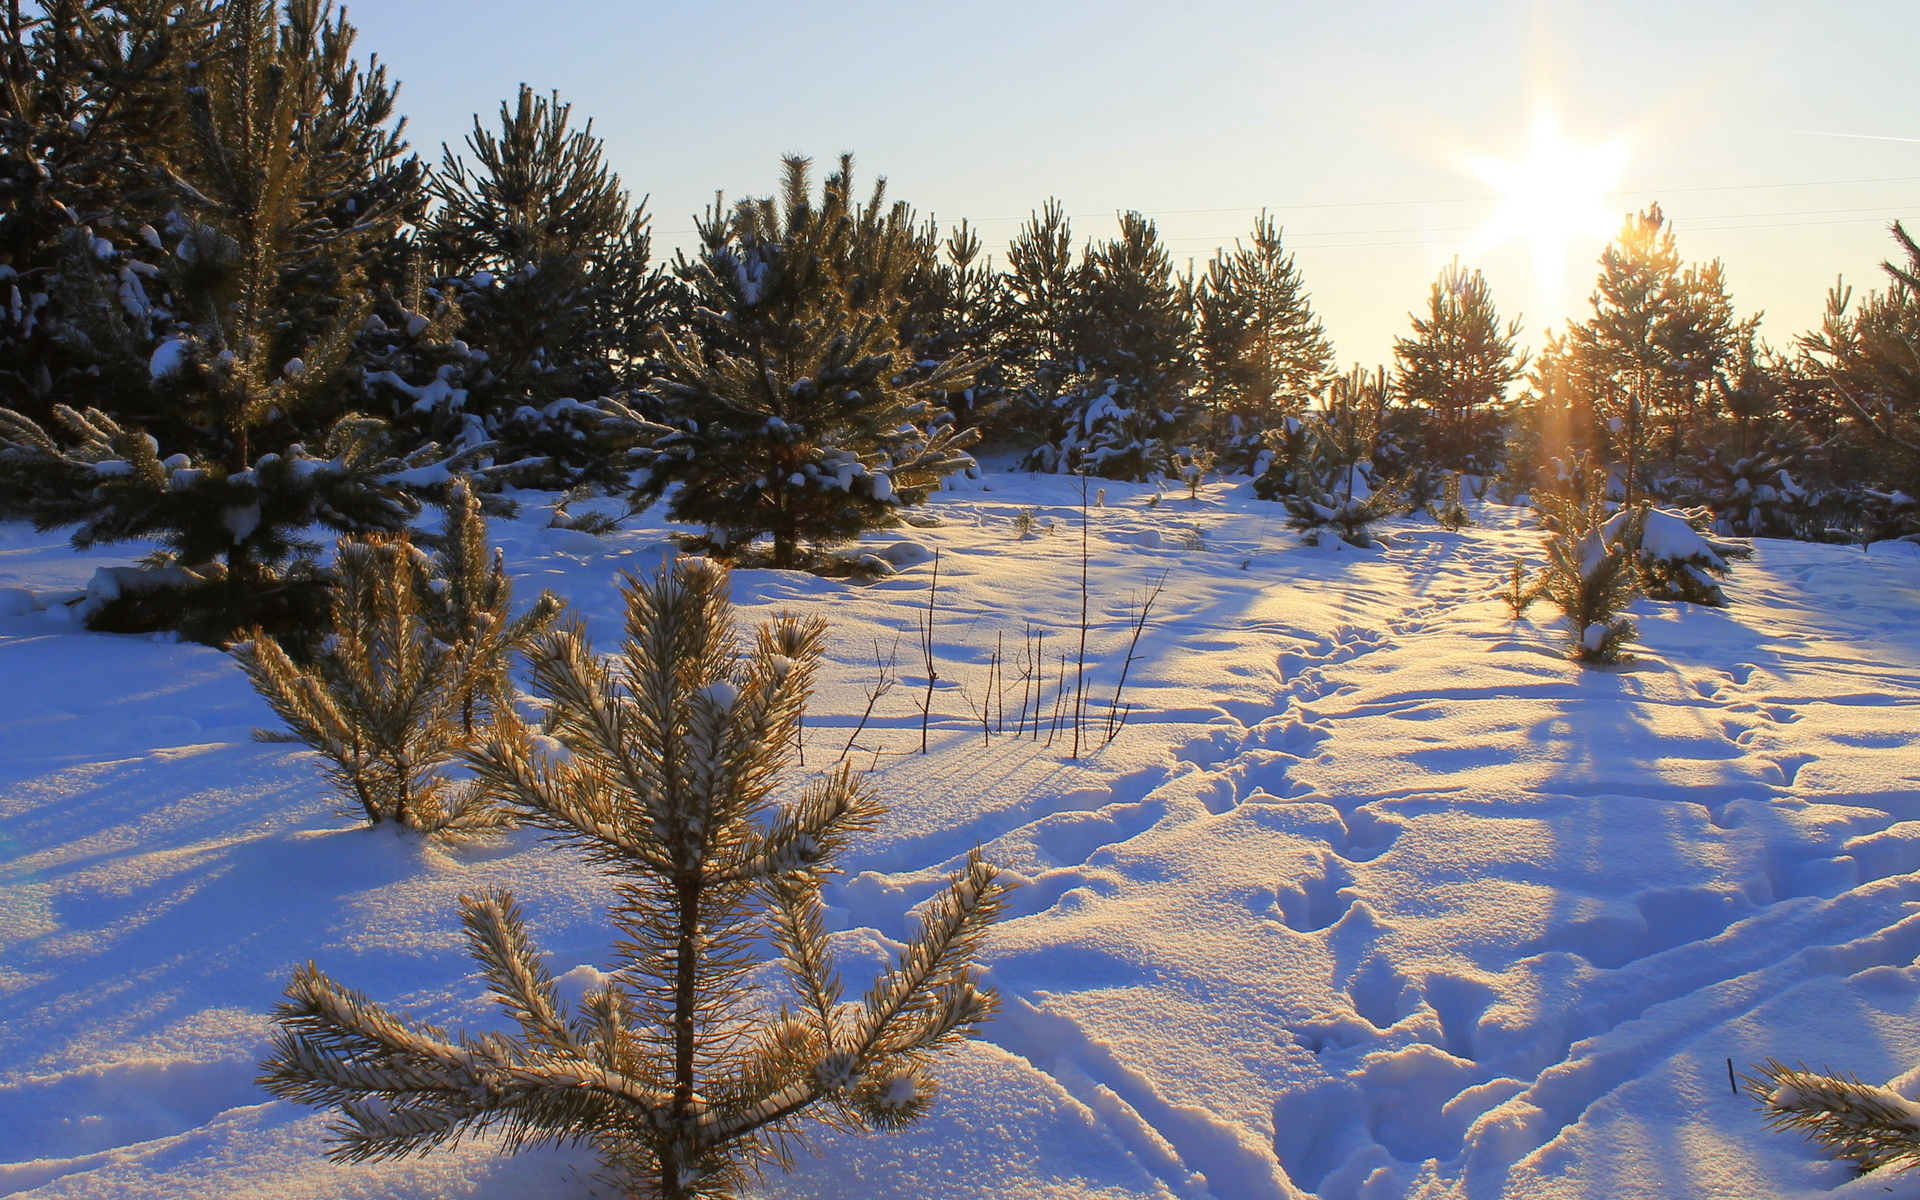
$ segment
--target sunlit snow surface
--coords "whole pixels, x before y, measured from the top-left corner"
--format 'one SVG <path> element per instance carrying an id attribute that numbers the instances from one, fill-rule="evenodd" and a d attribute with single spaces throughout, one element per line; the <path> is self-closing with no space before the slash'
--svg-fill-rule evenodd
<path id="1" fill-rule="evenodd" d="M 907 913 L 975 843 L 1026 880 L 986 955 L 1005 1008 L 980 1042 L 947 1064 L 935 1115 L 903 1136 L 827 1136 L 767 1198 L 1034 1198 L 1855 1197 L 1920 1194 L 1914 1181 L 1850 1177 L 1790 1136 L 1766 1133 L 1727 1075 L 1771 1055 L 1887 1081 L 1920 1060 L 1920 760 L 1920 556 L 1908 544 L 1842 549 L 1763 540 L 1729 580 L 1730 611 L 1639 603 L 1636 666 L 1585 671 L 1561 657 L 1562 629 L 1543 606 L 1516 624 L 1495 594 L 1516 552 L 1538 553 L 1523 510 L 1486 506 L 1462 533 L 1395 521 L 1388 551 L 1303 548 L 1243 485 L 1208 485 L 1199 500 L 1116 484 L 1091 514 L 1092 727 L 1112 696 L 1131 599 L 1169 572 L 1126 697 L 1138 707 L 1116 742 L 1082 748 L 981 733 L 977 712 L 997 634 L 1017 662 L 1026 622 L 1048 629 L 1049 672 L 1076 638 L 1080 510 L 1072 481 L 991 473 L 928 506 L 945 524 L 868 538 L 876 553 L 906 539 L 941 551 L 933 752 L 919 757 L 915 623 L 931 564 L 867 585 L 761 570 L 735 576 L 743 616 L 812 611 L 832 622 L 832 656 L 808 721 L 807 769 L 839 757 L 881 656 L 897 641 L 901 677 L 855 749 L 895 808 L 829 891 L 852 991 L 907 931 Z M 606 961 L 597 877 L 529 833 L 450 852 L 351 827 L 335 815 L 309 754 L 247 737 L 273 719 L 226 657 L 205 648 L 86 633 L 38 607 L 145 547 L 83 556 L 13 523 L 0 526 L 0 590 L 0 648 L 0 1192 L 50 1197 L 581 1197 L 610 1194 L 579 1151 L 500 1156 L 486 1139 L 401 1165 L 329 1166 L 324 1115 L 266 1098 L 252 1083 L 280 986 L 305 958 L 373 997 L 449 1025 L 496 1025 L 459 943 L 456 897 L 492 884 L 512 887 L 574 994 Z M 520 521 L 495 523 L 525 601 L 542 585 L 568 595 L 607 649 L 617 632 L 616 573 L 656 566 L 666 546 L 653 517 L 605 540 L 545 528 L 546 505 L 534 496 Z"/>

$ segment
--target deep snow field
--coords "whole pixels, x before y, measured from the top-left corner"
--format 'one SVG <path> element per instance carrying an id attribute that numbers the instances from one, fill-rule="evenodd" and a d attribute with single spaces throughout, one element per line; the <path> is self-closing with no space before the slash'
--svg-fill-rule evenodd
<path id="1" fill-rule="evenodd" d="M 770 1200 L 1441 1198 L 1920 1197 L 1920 1179 L 1851 1176 L 1791 1135 L 1768 1133 L 1727 1075 L 1771 1056 L 1889 1081 L 1920 1062 L 1920 623 L 1920 550 L 1902 543 L 1859 549 L 1762 540 L 1729 580 L 1730 610 L 1639 602 L 1636 665 L 1588 671 L 1564 659 L 1558 615 L 1542 604 L 1516 623 L 1494 594 L 1516 552 L 1539 553 L 1528 510 L 1477 505 L 1474 529 L 1392 521 L 1387 551 L 1305 548 L 1243 484 L 1209 484 L 1198 499 L 1113 483 L 1090 518 L 1094 724 L 1099 723 L 1124 651 L 1129 602 L 1169 572 L 1126 695 L 1138 708 L 1110 746 L 983 735 L 976 711 L 998 636 L 1017 662 L 1027 621 L 1046 629 L 1049 658 L 1073 642 L 1080 601 L 1076 481 L 992 473 L 935 496 L 939 526 L 870 536 L 876 551 L 906 539 L 941 551 L 932 752 L 920 756 L 915 632 L 931 564 L 868 584 L 756 569 L 734 577 L 742 617 L 817 611 L 831 622 L 832 652 L 808 720 L 807 770 L 838 759 L 891 644 L 902 676 L 852 750 L 894 808 L 830 890 L 850 991 L 897 945 L 917 904 L 976 843 L 1025 881 L 985 954 L 1004 1011 L 940 1073 L 945 1089 L 931 1119 L 904 1135 L 821 1138 L 823 1153 L 759 1189 Z M 84 632 L 60 605 L 99 565 L 132 562 L 145 546 L 76 556 L 58 535 L 2 524 L 0 615 L 0 1194 L 66 1198 L 606 1197 L 586 1153 L 548 1150 L 503 1159 L 485 1139 L 422 1160 L 357 1167 L 324 1161 L 326 1114 L 268 1099 L 252 1083 L 285 977 L 306 958 L 377 999 L 453 1027 L 496 1024 L 458 938 L 456 897 L 494 883 L 516 891 L 554 970 L 577 995 L 605 963 L 604 888 L 592 871 L 526 832 L 449 851 L 340 818 L 310 753 L 249 738 L 275 721 L 228 657 L 204 647 Z M 519 521 L 493 523 L 526 603 L 541 586 L 563 593 L 610 650 L 619 618 L 616 573 L 652 571 L 667 549 L 655 514 L 604 540 L 545 526 L 550 498 L 531 497 Z"/>

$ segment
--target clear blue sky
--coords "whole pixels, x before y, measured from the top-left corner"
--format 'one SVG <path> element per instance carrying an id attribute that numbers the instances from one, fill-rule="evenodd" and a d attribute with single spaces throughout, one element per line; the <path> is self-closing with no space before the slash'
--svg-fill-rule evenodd
<path id="1" fill-rule="evenodd" d="M 1118 208 L 1153 214 L 1179 262 L 1205 259 L 1268 208 L 1280 218 L 1342 360 L 1382 360 L 1436 273 L 1497 207 L 1494 190 L 1466 167 L 1468 157 L 1521 158 L 1535 110 L 1549 106 L 1574 144 L 1627 139 L 1627 165 L 1609 205 L 1622 212 L 1657 198 L 1675 221 L 1684 256 L 1723 259 L 1741 311 L 1766 310 L 1765 334 L 1778 344 L 1815 321 L 1835 275 L 1874 287 L 1894 217 L 1920 227 L 1920 26 L 1912 0 L 1588 0 L 1349 0 L 1345 3 L 1093 2 L 947 3 L 547 0 L 358 0 L 349 15 L 401 81 L 414 144 L 437 152 L 524 83 L 562 93 L 606 140 L 611 161 L 635 195 L 649 194 L 660 246 L 686 242 L 692 216 L 719 188 L 732 197 L 770 190 L 781 153 L 856 154 L 861 170 L 943 222 L 970 217 L 994 250 L 1050 195 L 1063 199 L 1081 237 L 1109 235 Z M 1467 261 L 1486 270 L 1504 313 L 1524 315 L 1528 338 L 1584 304 L 1601 237 L 1571 242 L 1562 296 L 1540 293 L 1529 247 L 1511 242 Z"/>

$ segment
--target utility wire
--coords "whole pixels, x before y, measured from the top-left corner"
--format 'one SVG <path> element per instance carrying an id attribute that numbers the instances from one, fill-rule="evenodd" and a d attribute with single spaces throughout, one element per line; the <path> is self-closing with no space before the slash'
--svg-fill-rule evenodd
<path id="1" fill-rule="evenodd" d="M 1281 213 L 1312 210 L 1498 202 L 1500 196 L 1484 195 L 1436 199 L 1329 202 L 1306 204 L 1245 206 L 1221 208 L 1143 211 L 1142 215 L 1153 217 L 1162 216 L 1257 212 Z M 1645 188 L 1602 193 L 1607 196 L 1654 196 L 1708 192 L 1862 185 L 1880 183 L 1920 181 L 1918 176 L 1909 176 L 1702 186 L 1682 188 Z M 1025 221 L 1027 216 L 967 218 L 970 225 L 979 225 L 994 222 Z M 1109 212 L 1067 214 L 1069 219 L 1093 219 L 1113 215 Z M 658 231 L 663 237 L 696 233 L 693 229 Z"/>

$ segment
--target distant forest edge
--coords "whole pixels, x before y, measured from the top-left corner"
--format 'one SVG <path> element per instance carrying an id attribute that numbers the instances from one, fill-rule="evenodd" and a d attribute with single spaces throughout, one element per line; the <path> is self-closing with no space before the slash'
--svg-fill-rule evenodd
<path id="1" fill-rule="evenodd" d="M 124 628 L 177 628 L 215 642 L 252 625 L 294 627 L 323 608 L 314 526 L 351 534 L 400 528 L 463 476 L 485 493 L 515 484 L 655 502 L 706 532 L 689 540 L 719 556 L 818 567 L 821 549 L 894 522 L 986 444 L 1033 470 L 1137 480 L 1242 473 L 1268 500 L 1389 491 L 1430 508 L 1458 482 L 1505 500 L 1569 488 L 1597 465 L 1618 497 L 1710 509 L 1719 533 L 1865 542 L 1920 533 L 1920 248 L 1900 225 L 1878 289 L 1833 288 L 1822 326 L 1775 348 L 1736 310 L 1720 262 L 1685 263 L 1658 205 L 1629 216 L 1600 261 L 1590 317 L 1547 335 L 1529 361 L 1478 270 L 1448 266 L 1386 366 L 1341 368 L 1277 222 L 1268 217 L 1199 270 L 1176 272 L 1152 220 L 1122 212 L 1115 237 L 1080 242 L 1058 202 L 1045 202 L 994 264 L 967 222 L 943 229 L 839 160 L 824 176 L 790 157 L 771 196 L 715 205 L 699 217 L 696 249 L 655 262 L 647 215 L 604 162 L 602 143 L 562 100 L 524 88 L 432 165 L 409 147 L 386 67 L 357 54 L 345 13 L 317 0 L 48 0 L 6 7 L 0 62 L 0 514 L 74 530 L 77 545 L 150 538 L 166 548 L 106 619 Z M 189 592 L 198 617 L 156 596 Z"/>

